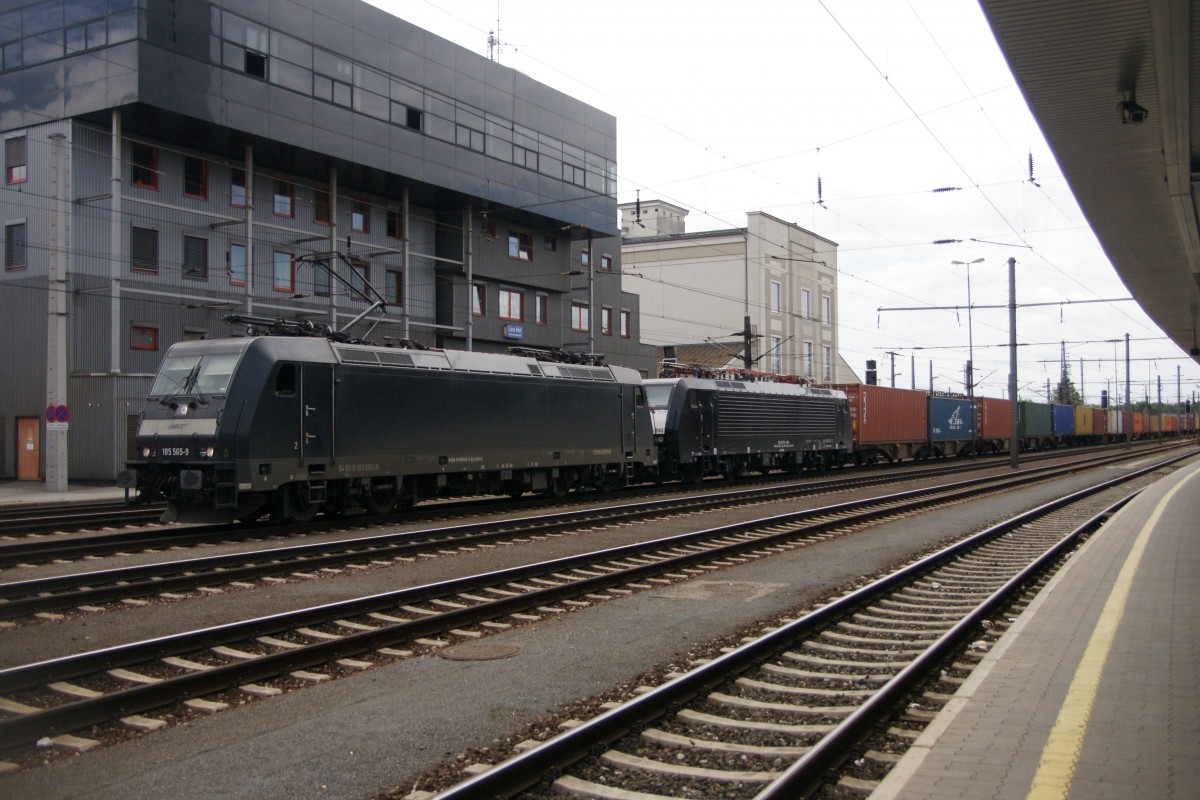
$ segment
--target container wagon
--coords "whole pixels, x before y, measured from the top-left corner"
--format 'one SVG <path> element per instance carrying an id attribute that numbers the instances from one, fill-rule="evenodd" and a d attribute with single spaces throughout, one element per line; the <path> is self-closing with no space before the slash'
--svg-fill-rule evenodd
<path id="1" fill-rule="evenodd" d="M 967 455 L 973 452 L 977 433 L 976 415 L 974 403 L 969 397 L 956 397 L 928 396 L 928 444 L 925 452 L 916 457 L 921 458 L 936 457 L 940 458 L 949 455 Z"/>
<path id="2" fill-rule="evenodd" d="M 1012 433 L 1012 404 L 1007 400 L 984 397 L 976 397 L 976 405 L 979 433 L 976 444 L 980 451 L 993 453 L 1007 451 Z"/>
<path id="3" fill-rule="evenodd" d="M 1020 401 L 1018 411 L 1019 417 L 1018 424 L 1021 450 L 1039 449 L 1053 445 L 1053 438 L 1050 405 L 1031 401 Z"/>
<path id="4" fill-rule="evenodd" d="M 853 422 L 855 464 L 868 465 L 882 460 L 895 461 L 916 457 L 927 448 L 927 405 L 925 392 L 864 384 L 839 384 L 827 387 L 846 393 Z"/>

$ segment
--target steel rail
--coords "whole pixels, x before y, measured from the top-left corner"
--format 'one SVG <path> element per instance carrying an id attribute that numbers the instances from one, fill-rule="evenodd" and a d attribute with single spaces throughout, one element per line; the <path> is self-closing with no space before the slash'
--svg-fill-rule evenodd
<path id="1" fill-rule="evenodd" d="M 181 655 L 225 643 L 236 642 L 417 602 L 423 602 L 549 574 L 560 576 L 566 570 L 645 555 L 654 548 L 675 552 L 625 569 L 419 619 L 347 635 L 234 663 L 30 712 L 0 722 L 0 739 L 15 745 L 211 693 L 408 640 L 469 625 L 633 581 L 746 550 L 760 549 L 806 534 L 950 500 L 1023 480 L 1028 476 L 1011 476 L 991 487 L 966 489 L 919 499 L 911 496 L 935 494 L 927 489 L 780 515 L 584 554 L 299 610 L 0 670 L 0 691 L 8 693 L 171 655 Z M 709 550 L 678 553 L 680 547 L 704 538 L 727 537 L 759 527 L 774 527 L 820 516 L 828 517 L 805 528 L 723 543 Z M 873 505 L 854 519 L 827 519 L 831 515 Z"/>
<path id="2" fill-rule="evenodd" d="M 35 538 L 0 543 L 0 568 L 55 559 L 72 559 L 87 556 L 109 555 L 131 549 L 157 549 L 211 542 L 217 537 L 224 539 L 251 539 L 266 536 L 284 536 L 296 531 L 317 532 L 347 524 L 341 521 L 324 521 L 303 526 L 277 524 L 264 527 L 250 527 L 242 525 L 210 525 L 89 535 L 76 538 Z M 798 491 L 807 488 L 815 494 L 858 481 L 884 483 L 950 474 L 957 472 L 995 468 L 1001 465 L 989 457 L 975 456 L 967 467 L 958 462 L 954 467 L 944 466 L 911 470 L 915 474 L 908 475 L 910 464 L 884 464 L 866 468 L 872 473 L 849 478 L 807 479 L 732 491 L 751 492 Z M 353 517 L 353 523 L 388 524 L 394 520 L 365 515 Z M 1041 453 L 1026 460 L 1055 458 L 1058 453 Z M 427 506 L 418 509 L 418 513 L 438 510 Z M 52 523 L 45 523 L 43 530 L 56 530 Z M 1096 460 L 1104 457 L 1102 452 L 1087 459 Z M 578 499 L 586 503 L 590 498 L 584 495 Z M 1085 448 L 1090 453 L 1096 448 Z"/>
<path id="3" fill-rule="evenodd" d="M 545 775 L 553 775 L 676 708 L 718 687 L 733 677 L 756 667 L 802 638 L 812 635 L 877 598 L 965 552 L 1043 516 L 1098 493 L 1147 474 L 1191 455 L 1173 458 L 1055 500 L 1004 521 L 850 593 L 793 622 L 789 623 L 565 732 L 437 794 L 432 800 L 473 800 L 480 797 L 507 798 L 539 782 Z M 808 769 L 823 768 L 838 755 L 831 744 L 822 756 L 814 756 L 803 774 L 788 780 L 802 783 L 810 779 Z M 797 797 L 783 789 L 774 797 Z"/>
<path id="4" fill-rule="evenodd" d="M 256 550 L 249 552 L 154 563 L 4 583 L 0 584 L 0 619 L 11 619 L 25 615 L 166 592 L 186 590 L 212 584 L 215 579 L 223 583 L 291 573 L 298 570 L 334 567 L 366 558 L 394 558 L 422 553 L 447 544 L 472 545 L 528 535 L 550 533 L 584 524 L 642 519 L 686 508 L 751 502 L 786 491 L 783 487 L 731 490 L 707 496 L 644 501 L 630 504 L 397 533 L 388 533 L 335 541 Z M 1067 465 L 1051 465 L 1023 471 L 1023 480 L 1050 472 L 1073 471 L 1111 459 L 1109 455 Z M 941 491 L 958 486 L 965 487 L 994 479 L 976 478 L 927 491 Z M 822 483 L 822 492 L 843 488 L 841 481 Z M 796 484 L 807 491 L 811 484 Z"/>

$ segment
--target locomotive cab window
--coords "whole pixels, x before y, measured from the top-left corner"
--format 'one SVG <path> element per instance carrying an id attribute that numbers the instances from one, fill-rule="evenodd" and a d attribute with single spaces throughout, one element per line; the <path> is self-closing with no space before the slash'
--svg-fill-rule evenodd
<path id="1" fill-rule="evenodd" d="M 297 376 L 296 364 L 286 363 L 280 366 L 275 379 L 274 389 L 277 396 L 294 396 L 296 392 Z"/>

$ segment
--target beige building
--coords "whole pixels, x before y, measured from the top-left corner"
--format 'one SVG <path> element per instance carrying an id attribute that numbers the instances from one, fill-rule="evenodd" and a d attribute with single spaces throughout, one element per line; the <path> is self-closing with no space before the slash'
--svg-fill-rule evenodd
<path id="1" fill-rule="evenodd" d="M 659 347 L 660 359 L 675 357 L 682 363 L 707 351 L 710 360 L 698 366 L 742 366 L 744 319 L 750 318 L 753 370 L 808 377 L 818 382 L 855 382 L 859 380 L 838 355 L 837 320 L 837 244 L 802 228 L 762 212 L 748 212 L 746 228 L 690 233 L 685 230 L 686 209 L 665 202 L 652 200 L 621 205 L 623 290 L 640 296 L 641 343 Z"/>

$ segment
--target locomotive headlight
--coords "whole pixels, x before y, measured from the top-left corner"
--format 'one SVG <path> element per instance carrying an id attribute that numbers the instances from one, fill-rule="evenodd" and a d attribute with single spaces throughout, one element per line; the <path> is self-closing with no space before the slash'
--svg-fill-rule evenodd
<path id="1" fill-rule="evenodd" d="M 201 454 L 206 457 L 212 458 L 215 454 L 215 450 L 213 447 L 210 447 L 202 449 Z"/>
<path id="2" fill-rule="evenodd" d="M 143 458 L 149 458 L 151 454 L 151 448 L 147 447 L 143 447 L 141 453 Z"/>

